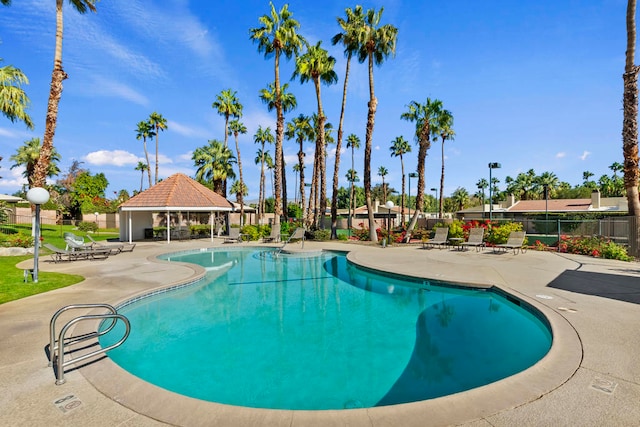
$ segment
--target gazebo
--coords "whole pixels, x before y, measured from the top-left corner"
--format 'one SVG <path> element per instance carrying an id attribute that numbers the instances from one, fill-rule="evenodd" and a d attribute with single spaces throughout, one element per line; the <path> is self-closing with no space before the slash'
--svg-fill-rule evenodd
<path id="1" fill-rule="evenodd" d="M 215 213 L 224 212 L 228 214 L 233 210 L 233 205 L 222 196 L 182 173 L 177 173 L 133 197 L 119 206 L 120 224 L 120 241 L 130 241 L 150 238 L 148 230 L 153 230 L 153 213 L 165 213 L 167 229 L 166 238 L 167 242 L 171 242 L 171 214 L 177 214 L 177 225 L 180 230 L 182 226 L 182 213 L 209 213 L 210 234 L 212 239 L 214 234 L 214 224 L 213 217 Z"/>

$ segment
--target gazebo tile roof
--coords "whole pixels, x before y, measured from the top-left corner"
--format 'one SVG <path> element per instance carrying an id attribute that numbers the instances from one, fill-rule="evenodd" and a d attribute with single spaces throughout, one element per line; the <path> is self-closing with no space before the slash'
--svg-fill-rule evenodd
<path id="1" fill-rule="evenodd" d="M 165 207 L 196 208 L 217 208 L 232 209 L 233 205 L 221 195 L 213 191 L 182 173 L 177 173 L 162 181 L 150 188 L 138 194 L 119 206 L 122 208 Z"/>

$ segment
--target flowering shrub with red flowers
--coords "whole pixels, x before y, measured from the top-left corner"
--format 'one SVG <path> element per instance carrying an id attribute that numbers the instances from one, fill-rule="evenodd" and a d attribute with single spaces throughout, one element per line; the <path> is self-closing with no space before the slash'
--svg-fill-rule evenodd
<path id="1" fill-rule="evenodd" d="M 596 257 L 601 257 L 607 259 L 614 259 L 626 261 L 630 261 L 634 259 L 627 253 L 626 248 L 608 239 L 597 236 L 586 236 L 588 237 L 579 236 L 569 237 L 571 236 L 562 235 L 558 244 L 558 249 L 560 252 L 585 255 Z"/>
<path id="2" fill-rule="evenodd" d="M 19 233 L 14 234 L 0 234 L 0 247 L 19 247 L 26 248 L 33 247 L 34 243 L 34 237 Z"/>

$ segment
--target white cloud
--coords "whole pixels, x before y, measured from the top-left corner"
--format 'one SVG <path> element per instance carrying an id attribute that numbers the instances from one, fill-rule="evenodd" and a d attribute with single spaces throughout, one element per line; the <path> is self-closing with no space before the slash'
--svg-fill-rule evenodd
<path id="1" fill-rule="evenodd" d="M 0 169 L 0 174 L 3 178 L 0 181 L 0 187 L 4 187 L 11 188 L 16 190 L 23 186 L 23 185 L 27 184 L 27 180 L 22 176 L 25 170 L 23 166 L 12 169 Z"/>
<path id="2" fill-rule="evenodd" d="M 582 155 L 581 154 L 580 159 L 584 161 L 585 160 L 591 155 L 591 152 L 587 151 L 584 151 Z"/>
<path id="3" fill-rule="evenodd" d="M 103 96 L 121 98 L 146 107 L 150 104 L 149 99 L 144 95 L 132 88 L 122 83 L 110 80 L 104 78 L 96 77 L 87 92 L 92 96 L 97 94 Z"/>
<path id="4" fill-rule="evenodd" d="M 191 161 L 193 155 L 193 151 L 189 151 L 189 152 L 182 154 L 178 156 L 179 159 L 185 161 Z"/>
<path id="5" fill-rule="evenodd" d="M 562 158 L 563 158 L 567 155 L 566 154 L 565 152 L 558 152 L 555 157 L 559 159 Z"/>
<path id="6" fill-rule="evenodd" d="M 111 151 L 107 150 L 100 150 L 88 153 L 84 158 L 84 160 L 93 165 L 112 165 L 117 166 L 136 165 L 139 161 L 143 161 L 145 160 L 135 155 L 124 150 L 115 150 Z"/>
<path id="7" fill-rule="evenodd" d="M 167 131 L 173 131 L 183 136 L 188 137 L 209 138 L 211 131 L 200 127 L 194 127 L 187 125 L 182 124 L 174 121 L 168 120 L 167 123 Z"/>

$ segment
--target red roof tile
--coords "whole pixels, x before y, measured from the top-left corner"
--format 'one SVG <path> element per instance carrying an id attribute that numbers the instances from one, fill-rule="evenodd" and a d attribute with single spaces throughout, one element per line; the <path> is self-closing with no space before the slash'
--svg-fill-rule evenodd
<path id="1" fill-rule="evenodd" d="M 189 177 L 181 173 L 177 173 L 162 181 L 150 188 L 136 195 L 124 203 L 119 206 L 125 210 L 139 210 L 139 208 L 161 208 L 164 210 L 168 208 L 188 208 L 196 210 L 229 210 L 233 208 L 232 204 L 221 195 L 213 191 Z"/>
<path id="2" fill-rule="evenodd" d="M 517 202 L 507 210 L 510 212 L 528 212 L 543 211 L 547 210 L 553 212 L 576 211 L 588 211 L 592 203 L 591 199 L 549 199 L 548 201 L 542 200 L 522 200 Z"/>

